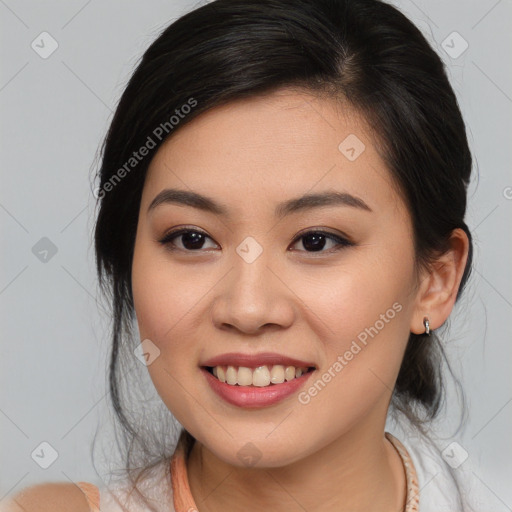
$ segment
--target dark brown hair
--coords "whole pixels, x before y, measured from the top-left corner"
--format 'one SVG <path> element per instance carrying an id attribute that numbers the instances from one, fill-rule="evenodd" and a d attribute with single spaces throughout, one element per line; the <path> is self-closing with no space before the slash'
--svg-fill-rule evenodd
<path id="1" fill-rule="evenodd" d="M 113 318 L 109 382 L 112 404 L 132 450 L 137 444 L 149 451 L 146 435 L 129 416 L 128 398 L 123 396 L 119 358 L 124 353 L 131 357 L 136 341 L 130 341 L 134 317 L 131 283 L 131 269 L 139 207 L 147 169 L 152 157 L 164 140 L 203 112 L 236 99 L 264 94 L 287 85 L 347 101 L 361 113 L 373 130 L 377 147 L 410 211 L 418 268 L 429 265 L 433 257 L 446 251 L 452 230 L 462 228 L 470 240 L 470 251 L 458 293 L 458 299 L 468 279 L 472 263 L 472 238 L 464 220 L 472 160 L 461 113 L 441 59 L 413 23 L 391 5 L 377 0 L 216 0 L 181 17 L 165 29 L 146 51 L 123 92 L 103 145 L 98 192 L 99 208 L 95 230 L 95 246 L 100 283 L 111 299 Z M 443 397 L 442 365 L 444 354 L 439 338 L 411 334 L 393 394 L 393 405 L 418 424 L 435 418 Z M 114 177 L 138 149 L 146 144 L 149 136 L 156 142 L 149 154 L 119 180 Z M 192 98 L 196 105 L 172 127 L 169 118 Z M 156 138 L 155 128 L 166 125 L 165 137 Z M 152 455 L 155 464 L 165 445 L 163 441 Z"/>

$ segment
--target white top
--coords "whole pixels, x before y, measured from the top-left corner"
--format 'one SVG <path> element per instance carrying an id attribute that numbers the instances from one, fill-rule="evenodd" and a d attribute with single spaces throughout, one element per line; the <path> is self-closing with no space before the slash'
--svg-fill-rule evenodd
<path id="1" fill-rule="evenodd" d="M 491 509 L 489 503 L 490 493 L 475 476 L 472 463 L 462 446 L 455 442 L 446 441 L 442 447 L 436 446 L 435 442 L 421 434 L 408 420 L 401 417 L 399 424 L 389 418 L 386 429 L 398 438 L 406 448 L 415 466 L 419 483 L 419 512 L 492 512 L 509 511 L 508 507 Z"/>
<path id="2" fill-rule="evenodd" d="M 416 470 L 420 489 L 419 508 L 420 512 L 490 512 L 489 503 L 483 502 L 488 495 L 473 474 L 469 459 L 459 464 L 466 457 L 456 444 L 443 451 L 444 455 L 450 461 L 450 465 L 444 460 L 443 455 L 433 442 L 421 435 L 418 430 L 404 420 L 401 424 L 388 423 L 386 429 L 401 441 L 409 453 Z M 150 477 L 141 484 L 148 500 L 158 512 L 174 512 L 172 490 L 170 484 L 170 464 L 163 463 L 152 470 Z M 130 512 L 141 512 L 148 509 L 135 493 L 128 498 L 122 488 L 108 490 L 100 487 L 100 512 L 125 512 L 116 500 L 116 496 Z"/>

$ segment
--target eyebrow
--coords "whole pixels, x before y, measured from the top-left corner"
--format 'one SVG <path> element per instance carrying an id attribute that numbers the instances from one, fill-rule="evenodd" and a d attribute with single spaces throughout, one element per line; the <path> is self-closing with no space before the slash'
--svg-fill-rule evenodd
<path id="1" fill-rule="evenodd" d="M 300 197 L 291 199 L 278 204 L 275 209 L 274 215 L 278 218 L 282 218 L 293 213 L 328 206 L 343 206 L 355 208 L 370 212 L 374 211 L 360 198 L 345 192 L 331 191 L 306 194 Z M 148 213 L 153 210 L 158 206 L 164 204 L 176 204 L 188 206 L 221 216 L 229 218 L 230 214 L 229 209 L 223 204 L 217 202 L 211 198 L 195 192 L 177 189 L 164 189 L 153 199 L 147 210 Z"/>

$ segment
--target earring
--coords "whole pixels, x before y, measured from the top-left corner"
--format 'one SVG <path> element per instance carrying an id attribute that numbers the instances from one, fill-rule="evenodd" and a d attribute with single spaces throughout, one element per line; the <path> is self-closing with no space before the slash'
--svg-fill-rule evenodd
<path id="1" fill-rule="evenodd" d="M 428 317 L 424 317 L 423 321 L 425 328 L 425 333 L 428 337 L 429 336 L 431 335 L 430 330 L 429 320 Z"/>

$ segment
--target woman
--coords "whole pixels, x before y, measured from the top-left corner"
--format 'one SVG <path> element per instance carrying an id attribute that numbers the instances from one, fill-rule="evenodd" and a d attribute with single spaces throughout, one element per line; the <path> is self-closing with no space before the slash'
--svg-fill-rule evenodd
<path id="1" fill-rule="evenodd" d="M 442 365 L 444 352 L 435 332 L 446 322 L 467 281 L 472 266 L 472 238 L 464 219 L 472 161 L 461 114 L 441 61 L 417 28 L 394 7 L 376 0 L 217 0 L 176 20 L 147 50 L 124 91 L 106 138 L 96 194 L 99 200 L 95 239 L 99 280 L 112 297 L 113 327 L 110 375 L 111 399 L 126 442 L 126 479 L 100 489 L 89 483 L 28 491 L 13 504 L 29 510 L 33 501 L 59 511 L 58 500 L 79 510 L 224 510 L 449 511 L 469 509 L 458 479 L 428 441 L 428 430 L 443 401 Z M 177 447 L 167 415 L 138 412 L 132 384 L 139 369 L 147 372 L 164 408 L 182 427 Z M 386 427 L 395 419 L 395 436 Z M 155 431 L 163 435 L 153 444 Z"/>

